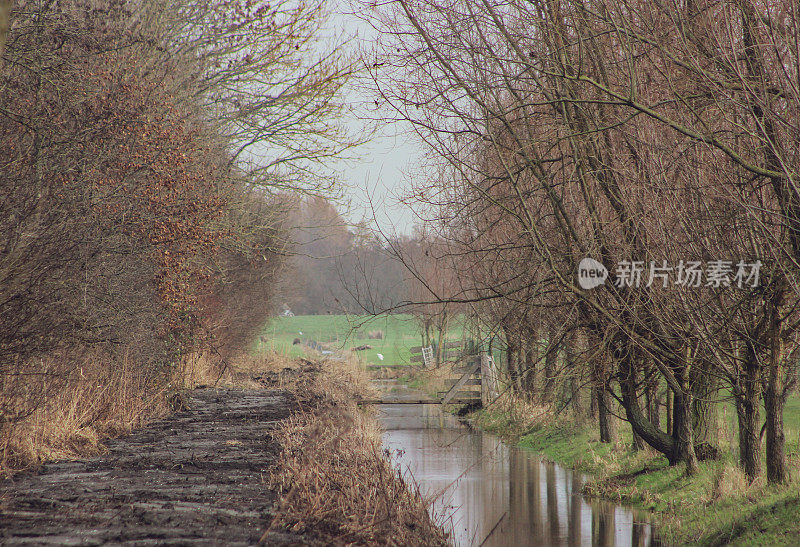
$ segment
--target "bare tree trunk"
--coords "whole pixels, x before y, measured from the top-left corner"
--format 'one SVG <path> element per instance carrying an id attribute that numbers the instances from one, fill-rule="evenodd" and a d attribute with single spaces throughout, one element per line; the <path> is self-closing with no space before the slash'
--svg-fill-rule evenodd
<path id="1" fill-rule="evenodd" d="M 666 431 L 668 435 L 672 436 L 674 432 L 673 418 L 674 412 L 674 400 L 673 393 L 671 389 L 667 388 L 666 393 Z"/>
<path id="2" fill-rule="evenodd" d="M 777 293 L 772 300 L 771 313 L 771 329 L 769 335 L 771 346 L 771 352 L 768 372 L 764 395 L 764 402 L 766 418 L 766 424 L 767 476 L 768 482 L 776 484 L 788 482 L 788 472 L 786 466 L 785 441 L 783 418 L 785 402 L 790 389 L 793 387 L 794 377 L 786 373 L 786 361 L 784 343 L 781 336 L 781 302 L 783 295 L 782 291 Z M 789 355 L 788 360 L 793 361 L 795 355 Z"/>
<path id="3" fill-rule="evenodd" d="M 767 479 L 769 483 L 784 483 L 789 479 L 786 467 L 785 442 L 785 437 L 783 423 L 783 412 L 785 399 L 779 390 L 775 382 L 770 378 L 768 386 L 764 394 L 764 399 L 766 427 L 766 457 Z"/>
<path id="4" fill-rule="evenodd" d="M 660 402 L 658 396 L 658 383 L 656 377 L 654 377 L 648 381 L 645 392 L 646 404 L 648 418 L 656 427 L 660 427 Z"/>
<path id="5" fill-rule="evenodd" d="M 591 371 L 591 390 L 592 404 L 596 413 L 601 442 L 606 443 L 613 443 L 616 439 L 616 430 L 614 418 L 611 412 L 611 402 L 609 380 L 608 363 L 604 357 L 600 357 L 593 364 Z"/>
<path id="6" fill-rule="evenodd" d="M 581 398 L 580 381 L 580 368 L 575 357 L 579 354 L 579 346 L 580 340 L 578 335 L 573 332 L 566 339 L 564 356 L 565 360 L 565 370 L 569 380 L 566 384 L 566 396 L 572 410 L 574 418 L 577 420 L 583 419 L 584 410 Z"/>
<path id="7" fill-rule="evenodd" d="M 542 402 L 549 403 L 553 401 L 553 395 L 555 380 L 555 374 L 559 350 L 558 346 L 554 345 L 555 329 L 552 328 L 548 330 L 547 351 L 545 355 L 543 372 L 544 374 L 544 379 L 542 391 Z"/>
<path id="8" fill-rule="evenodd" d="M 718 390 L 719 380 L 716 375 L 710 374 L 698 367 L 693 367 L 691 371 L 691 382 L 692 402 L 691 415 L 694 440 L 696 445 L 705 443 L 713 445 L 717 443 L 717 418 L 716 406 L 712 403 Z"/>
<path id="9" fill-rule="evenodd" d="M 635 451 L 643 450 L 646 444 L 643 438 L 637 433 L 636 428 L 633 424 L 631 424 L 632 442 L 631 448 Z M 633 381 L 638 384 L 638 375 L 636 370 L 632 370 L 633 377 Z M 648 371 L 646 365 L 642 366 L 642 371 L 646 374 Z M 634 395 L 637 399 L 637 404 L 639 400 L 638 393 Z M 650 416 L 649 409 L 648 407 L 647 412 L 648 420 Z M 658 427 L 657 422 L 654 426 Z"/>
<path id="10" fill-rule="evenodd" d="M 761 443 L 759 431 L 759 405 L 761 393 L 761 384 L 759 376 L 759 366 L 751 344 L 747 343 L 744 348 L 746 353 L 738 385 L 734 386 L 738 422 L 739 438 L 740 464 L 746 475 L 752 481 L 762 474 L 761 454 Z"/>
<path id="11" fill-rule="evenodd" d="M 675 393 L 674 402 L 675 415 L 674 420 L 674 430 L 673 437 L 676 441 L 675 452 L 675 461 L 685 461 L 687 475 L 693 475 L 697 473 L 699 469 L 698 463 L 694 448 L 694 432 L 691 418 L 692 408 L 692 396 L 684 372 L 680 375 L 676 374 L 683 393 Z"/>
<path id="12" fill-rule="evenodd" d="M 522 375 L 522 383 L 524 391 L 533 399 L 536 395 L 536 379 L 537 373 L 536 369 L 539 355 L 538 354 L 538 334 L 536 330 L 530 330 L 528 336 L 524 358 L 525 360 L 525 366 Z"/>
<path id="13" fill-rule="evenodd" d="M 444 348 L 447 329 L 447 313 L 443 311 L 441 320 L 439 324 L 438 344 L 437 348 L 436 357 L 436 361 L 437 367 L 441 365 L 444 361 L 445 353 L 445 348 Z"/>
<path id="14" fill-rule="evenodd" d="M 593 387 L 598 405 L 598 422 L 601 442 L 608 443 L 613 443 L 616 439 L 616 429 L 614 420 L 610 410 L 611 402 L 611 398 L 605 386 L 598 385 Z"/>
<path id="15" fill-rule="evenodd" d="M 573 372 L 571 376 L 570 385 L 571 404 L 573 415 L 576 420 L 582 420 L 585 416 L 585 410 L 583 405 L 580 379 L 577 374 L 577 372 Z"/>
<path id="16" fill-rule="evenodd" d="M 519 387 L 518 370 L 519 364 L 518 366 L 519 352 L 517 342 L 517 338 L 510 329 L 504 328 L 506 336 L 506 371 L 507 377 L 512 386 L 516 389 Z"/>
<path id="17" fill-rule="evenodd" d="M 761 445 L 758 430 L 759 411 L 758 404 L 754 404 L 750 398 L 742 397 L 737 399 L 736 404 L 738 421 L 739 437 L 740 464 L 746 475 L 751 481 L 761 475 Z"/>
<path id="18" fill-rule="evenodd" d="M 642 438 L 642 437 L 638 435 L 632 426 L 632 450 L 637 451 L 644 450 L 646 444 Z"/>
<path id="19" fill-rule="evenodd" d="M 787 391 L 784 386 L 783 371 L 784 362 L 783 345 L 779 334 L 780 330 L 778 325 L 777 306 L 773 306 L 773 326 L 770 333 L 771 351 L 768 374 L 764 391 L 765 422 L 766 434 L 766 457 L 767 479 L 769 483 L 778 484 L 788 482 L 788 473 L 786 467 L 785 440 L 783 414 Z"/>

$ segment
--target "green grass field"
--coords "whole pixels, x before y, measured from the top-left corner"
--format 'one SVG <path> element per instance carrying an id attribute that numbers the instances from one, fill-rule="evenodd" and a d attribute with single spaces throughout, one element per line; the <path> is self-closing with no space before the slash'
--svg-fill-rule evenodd
<path id="1" fill-rule="evenodd" d="M 307 345 L 312 341 L 322 344 L 328 349 L 335 352 L 367 344 L 373 347 L 369 350 L 354 352 L 363 364 L 388 365 L 397 365 L 410 364 L 410 348 L 421 344 L 420 326 L 410 314 L 393 314 L 376 316 L 358 315 L 320 315 L 312 316 L 276 317 L 267 323 L 256 342 L 255 351 L 270 351 L 294 357 L 309 356 L 316 354 Z M 455 324 L 448 334 L 448 339 L 461 339 L 461 328 Z M 383 331 L 383 339 L 370 339 L 367 334 L 371 331 Z M 295 338 L 301 339 L 302 344 L 293 345 Z M 378 354 L 383 355 L 383 360 L 379 359 Z"/>

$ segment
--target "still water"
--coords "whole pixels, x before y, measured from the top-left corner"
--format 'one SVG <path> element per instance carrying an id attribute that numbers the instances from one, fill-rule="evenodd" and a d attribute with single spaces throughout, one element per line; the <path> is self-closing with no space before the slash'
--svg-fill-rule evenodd
<path id="1" fill-rule="evenodd" d="M 544 461 L 535 452 L 508 446 L 492 435 L 465 427 L 453 416 L 443 413 L 437 405 L 386 404 L 380 406 L 380 418 L 385 430 L 383 440 L 385 448 L 391 450 L 396 463 L 411 474 L 425 496 L 436 498 L 431 510 L 434 517 L 448 529 L 455 544 L 460 546 L 573 545 L 600 546 L 652 546 L 657 544 L 647 518 L 628 508 L 603 501 L 588 501 L 580 493 L 584 479 L 581 474 Z"/>

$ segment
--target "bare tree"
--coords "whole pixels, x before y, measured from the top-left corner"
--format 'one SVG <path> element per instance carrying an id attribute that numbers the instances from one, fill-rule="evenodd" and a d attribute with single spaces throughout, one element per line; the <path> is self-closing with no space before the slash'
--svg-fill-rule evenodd
<path id="1" fill-rule="evenodd" d="M 756 8 L 748 2 L 671 4 L 658 2 L 451 2 L 399 1 L 376 13 L 375 22 L 385 33 L 385 57 L 378 92 L 416 131 L 452 174 L 413 191 L 434 212 L 430 221 L 449 227 L 460 212 L 468 216 L 445 234 L 464 256 L 494 256 L 492 275 L 480 276 L 470 267 L 460 269 L 470 293 L 462 301 L 501 300 L 514 326 L 550 306 L 551 327 L 572 317 L 585 333 L 601 344 L 609 365 L 595 373 L 596 383 L 619 401 L 635 435 L 692 473 L 696 470 L 695 435 L 704 435 L 700 418 L 713 403 L 719 380 L 730 384 L 738 404 L 741 462 L 751 479 L 759 474 L 758 408 L 763 397 L 767 409 L 768 479 L 776 483 L 786 479 L 780 409 L 793 377 L 782 345 L 793 338 L 797 288 L 792 283 L 797 264 L 796 166 L 797 162 L 797 11 L 787 1 Z M 673 290 L 655 280 L 629 280 L 589 292 L 574 282 L 579 259 L 590 256 L 606 264 L 664 265 L 717 259 L 764 264 L 763 277 L 756 288 L 710 283 Z M 663 431 L 652 408 L 642 409 L 640 398 L 660 382 L 671 392 L 670 429 Z M 518 334 L 509 329 L 508 336 L 519 347 Z M 517 358 L 508 367 L 518 374 Z"/>

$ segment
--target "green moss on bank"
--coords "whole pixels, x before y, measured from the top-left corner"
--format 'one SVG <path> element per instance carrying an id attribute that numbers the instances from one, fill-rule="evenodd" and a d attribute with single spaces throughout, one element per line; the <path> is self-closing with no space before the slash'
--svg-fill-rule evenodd
<path id="1" fill-rule="evenodd" d="M 697 476 L 687 477 L 683 465 L 670 467 L 665 458 L 648 451 L 632 451 L 629 433 L 623 431 L 617 444 L 601 443 L 592 427 L 578 425 L 564 420 L 548 421 L 524 430 L 519 422 L 498 409 L 487 409 L 471 414 L 470 419 L 475 425 L 519 445 L 539 452 L 552 461 L 593 475 L 594 479 L 586 485 L 587 494 L 616 501 L 654 513 L 662 540 L 671 545 L 800 545 L 800 486 L 797 481 L 782 487 L 766 486 L 761 480 L 749 486 L 732 459 L 702 462 Z"/>

